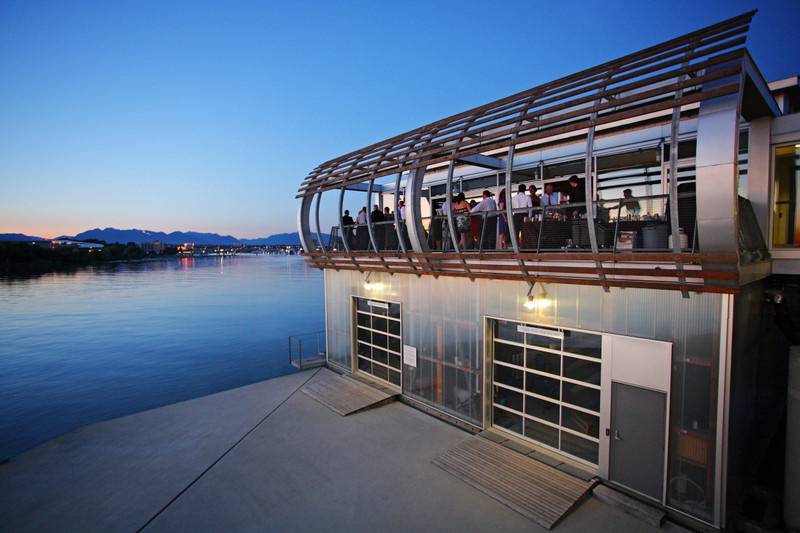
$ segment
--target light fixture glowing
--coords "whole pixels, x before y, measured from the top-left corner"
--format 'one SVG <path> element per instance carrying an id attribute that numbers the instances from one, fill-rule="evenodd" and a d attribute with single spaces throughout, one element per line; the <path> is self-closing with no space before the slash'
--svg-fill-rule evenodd
<path id="1" fill-rule="evenodd" d="M 364 283 L 364 288 L 367 290 L 382 291 L 385 285 L 381 282 L 371 282 L 370 279 L 371 273 L 368 272 L 365 278 Z"/>
<path id="2" fill-rule="evenodd" d="M 527 299 L 523 304 L 526 309 L 531 310 L 542 310 L 547 308 L 552 304 L 552 300 L 549 299 L 543 285 L 536 281 L 530 288 L 527 295 Z M 534 290 L 538 285 L 538 290 L 536 295 L 533 294 Z"/>

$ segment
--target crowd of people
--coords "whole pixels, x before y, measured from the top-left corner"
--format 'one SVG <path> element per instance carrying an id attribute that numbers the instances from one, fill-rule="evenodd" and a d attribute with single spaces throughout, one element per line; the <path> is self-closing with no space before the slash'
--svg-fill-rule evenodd
<path id="1" fill-rule="evenodd" d="M 442 250 L 451 249 L 450 224 L 447 215 L 448 210 L 452 211 L 453 228 L 459 248 L 463 250 L 479 248 L 483 250 L 504 249 L 510 246 L 511 238 L 507 207 L 508 198 L 504 187 L 496 198 L 493 192 L 484 189 L 479 200 L 468 200 L 463 192 L 458 193 L 440 204 L 430 222 L 427 235 L 429 246 L 433 249 Z M 522 248 L 531 238 L 531 224 L 542 218 L 541 210 L 534 208 L 560 206 L 560 209 L 549 210 L 549 216 L 567 221 L 584 218 L 586 214 L 586 198 L 583 180 L 574 174 L 567 181 L 546 183 L 541 193 L 535 184 L 527 185 L 521 182 L 510 199 L 516 238 Z M 399 250 L 400 245 L 395 224 L 395 215 L 388 206 L 381 209 L 376 203 L 370 213 L 364 205 L 353 219 L 349 211 L 345 211 L 342 220 L 344 230 L 341 234 L 347 239 L 352 250 L 367 250 L 372 248 L 367 222 L 367 216 L 373 229 L 373 237 L 378 250 Z M 400 224 L 400 238 L 405 239 L 406 249 L 410 248 L 405 227 L 406 215 L 404 201 L 398 201 L 398 220 Z M 629 210 L 638 209 L 638 202 L 628 188 L 624 193 L 624 203 Z M 537 239 L 539 230 L 537 226 L 535 230 Z"/>
<path id="2" fill-rule="evenodd" d="M 374 235 L 378 250 L 395 250 L 399 248 L 397 233 L 394 225 L 395 215 L 388 206 L 381 210 L 380 206 L 376 204 L 371 212 L 367 213 L 367 206 L 362 207 L 354 220 L 349 210 L 345 210 L 342 217 L 343 230 L 342 235 L 347 238 L 351 249 L 360 250 L 366 250 L 370 248 L 370 238 L 367 223 L 367 216 L 372 226 Z M 398 202 L 397 212 L 404 232 L 405 212 L 404 200 Z"/>
<path id="3" fill-rule="evenodd" d="M 467 203 L 464 193 L 459 193 L 451 200 L 459 248 L 464 249 L 479 248 L 484 250 L 493 249 L 506 249 L 510 244 L 510 225 L 508 219 L 506 190 L 502 188 L 495 202 L 493 192 L 484 189 L 479 202 L 473 200 Z M 575 205 L 574 209 L 566 209 L 552 212 L 554 216 L 575 219 L 585 216 L 585 190 L 581 179 L 574 175 L 568 181 L 560 183 L 547 182 L 541 194 L 535 184 L 518 184 L 517 191 L 510 198 L 513 215 L 513 224 L 518 242 L 522 242 L 526 235 L 526 225 L 530 223 L 534 216 L 534 208 L 548 206 Z M 449 243 L 449 223 L 446 218 L 449 201 L 445 201 L 437 213 L 442 220 L 440 230 L 435 223 L 430 224 L 433 245 L 436 249 L 447 248 Z"/>

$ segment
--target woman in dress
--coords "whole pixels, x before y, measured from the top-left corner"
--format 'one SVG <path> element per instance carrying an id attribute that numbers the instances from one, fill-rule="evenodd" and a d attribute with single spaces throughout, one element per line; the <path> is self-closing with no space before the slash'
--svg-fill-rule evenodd
<path id="1" fill-rule="evenodd" d="M 467 249 L 467 245 L 471 239 L 470 240 L 471 229 L 470 206 L 466 201 L 464 193 L 459 193 L 456 197 L 453 206 L 453 211 L 456 225 L 456 229 L 460 236 L 459 245 L 462 249 Z"/>
<path id="2" fill-rule="evenodd" d="M 472 214 L 470 218 L 471 218 L 470 233 L 470 243 L 473 248 L 479 241 L 481 233 L 482 219 L 481 214 Z M 469 201 L 470 211 L 478 204 L 474 199 Z"/>
<path id="3" fill-rule="evenodd" d="M 502 189 L 499 194 L 498 198 L 497 207 L 500 212 L 499 217 L 499 228 L 498 226 L 500 248 L 505 249 L 507 245 L 507 239 L 509 234 L 509 230 L 506 217 L 506 194 L 505 189 Z"/>

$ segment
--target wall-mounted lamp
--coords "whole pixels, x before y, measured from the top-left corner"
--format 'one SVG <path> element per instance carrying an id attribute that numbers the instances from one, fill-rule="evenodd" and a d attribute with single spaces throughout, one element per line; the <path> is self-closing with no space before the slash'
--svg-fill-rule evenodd
<path id="1" fill-rule="evenodd" d="M 527 301 L 524 303 L 524 307 L 529 310 L 541 310 L 547 308 L 552 304 L 552 300 L 549 299 L 543 285 L 539 282 L 535 282 L 530 288 L 527 294 Z M 534 289 L 538 286 L 538 290 Z"/>
<path id="2" fill-rule="evenodd" d="M 384 286 L 383 282 L 371 282 L 370 280 L 371 272 L 367 272 L 364 282 L 364 288 L 367 290 L 374 290 L 378 291 L 383 290 Z"/>

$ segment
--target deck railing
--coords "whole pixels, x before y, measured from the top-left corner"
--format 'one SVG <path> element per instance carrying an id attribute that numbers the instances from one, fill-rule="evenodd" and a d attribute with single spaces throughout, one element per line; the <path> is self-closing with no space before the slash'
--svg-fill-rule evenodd
<path id="1" fill-rule="evenodd" d="M 585 252 L 591 250 L 590 230 L 594 232 L 599 251 L 612 253 L 673 252 L 668 194 L 601 200 L 595 202 L 594 224 L 588 224 L 585 203 L 567 204 L 513 209 L 519 251 L 527 253 L 560 252 Z M 505 254 L 513 254 L 505 209 L 470 214 L 470 230 L 462 233 L 456 228 L 455 238 L 451 235 L 448 217 L 440 213 L 422 219 L 429 251 L 448 253 L 456 251 Z M 374 242 L 370 237 L 366 224 L 345 226 L 341 233 L 338 226 L 331 227 L 331 235 L 335 235 L 327 247 L 332 251 L 346 251 L 342 239 L 348 239 L 349 250 L 361 252 L 403 252 L 400 239 L 405 239 L 406 250 L 412 248 L 402 221 L 399 233 L 393 220 L 372 222 Z M 678 207 L 679 247 L 681 252 L 692 253 L 697 251 L 696 202 L 694 193 L 678 194 Z"/>
<path id="2" fill-rule="evenodd" d="M 290 335 L 288 337 L 288 360 L 291 365 L 301 369 L 315 366 L 319 366 L 325 363 L 326 359 L 325 344 L 325 330 L 306 333 Z"/>

